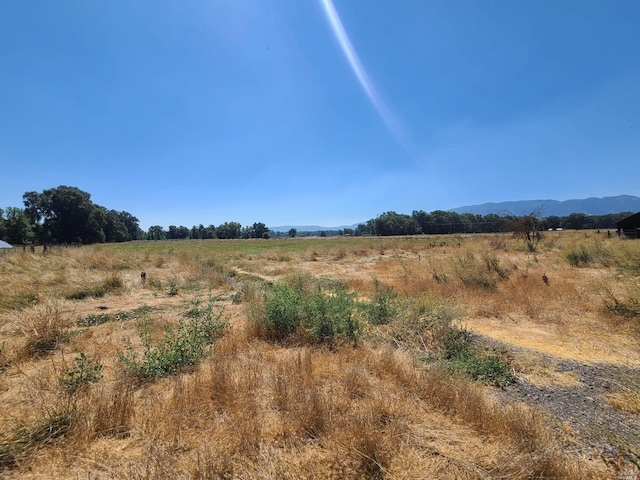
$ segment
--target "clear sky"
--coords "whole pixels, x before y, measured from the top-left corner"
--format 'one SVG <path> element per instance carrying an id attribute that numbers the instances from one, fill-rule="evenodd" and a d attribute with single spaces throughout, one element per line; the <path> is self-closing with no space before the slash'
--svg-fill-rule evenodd
<path id="1" fill-rule="evenodd" d="M 338 226 L 367 220 L 387 211 L 435 210 L 480 203 L 532 199 L 565 199 L 640 193 L 640 2 L 636 0 L 178 0 L 5 0 L 0 11 L 0 207 L 21 206 L 23 193 L 69 184 L 91 193 L 94 203 L 137 215 L 142 227 L 226 222 Z"/>

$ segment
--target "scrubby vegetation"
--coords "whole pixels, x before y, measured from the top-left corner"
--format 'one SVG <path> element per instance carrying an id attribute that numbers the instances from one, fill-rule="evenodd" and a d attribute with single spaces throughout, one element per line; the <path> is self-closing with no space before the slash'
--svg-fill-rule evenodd
<path id="1" fill-rule="evenodd" d="M 565 231 L 546 235 L 533 252 L 511 235 L 269 240 L 260 241 L 128 243 L 55 251 L 45 256 L 29 252 L 0 259 L 0 353 L 0 396 L 5 407 L 0 415 L 0 475 L 7 478 L 531 478 L 600 479 L 635 473 L 640 456 L 635 440 L 606 425 L 617 414 L 631 422 L 639 410 L 633 373 L 640 367 L 640 293 L 636 267 L 640 243 Z M 554 418 L 534 396 L 514 396 L 529 387 L 561 392 L 583 382 L 555 366 L 564 361 L 619 367 L 624 372 L 609 391 L 588 394 L 611 410 L 604 424 L 594 417 L 574 426 L 569 418 Z"/>

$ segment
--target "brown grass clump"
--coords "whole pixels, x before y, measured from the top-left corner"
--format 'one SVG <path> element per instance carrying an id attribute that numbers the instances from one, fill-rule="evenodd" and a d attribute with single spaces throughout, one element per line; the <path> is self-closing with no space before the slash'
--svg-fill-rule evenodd
<path id="1" fill-rule="evenodd" d="M 640 393 L 636 391 L 626 390 L 615 392 L 606 395 L 607 400 L 611 406 L 620 410 L 638 415 L 640 415 Z"/>
<path id="2" fill-rule="evenodd" d="M 22 312 L 17 321 L 17 327 L 24 339 L 24 344 L 21 351 L 22 355 L 27 358 L 42 356 L 54 350 L 62 344 L 70 340 L 72 321 L 70 316 L 71 308 L 63 302 L 57 301 L 52 301 L 41 305 L 37 305 Z"/>

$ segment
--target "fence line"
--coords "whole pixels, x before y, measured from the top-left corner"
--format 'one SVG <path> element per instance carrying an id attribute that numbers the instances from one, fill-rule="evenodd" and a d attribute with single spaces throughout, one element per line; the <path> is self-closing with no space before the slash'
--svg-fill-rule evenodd
<path id="1" fill-rule="evenodd" d="M 6 248 L 0 249 L 0 257 L 19 254 L 24 254 L 28 253 L 44 255 L 50 251 L 63 250 L 70 248 L 80 248 L 82 244 L 44 244 L 42 245 L 13 245 L 13 248 Z"/>

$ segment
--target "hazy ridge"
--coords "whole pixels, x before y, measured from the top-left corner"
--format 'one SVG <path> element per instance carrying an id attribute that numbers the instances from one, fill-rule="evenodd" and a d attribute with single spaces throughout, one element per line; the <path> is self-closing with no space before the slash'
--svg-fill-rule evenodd
<path id="1" fill-rule="evenodd" d="M 508 214 L 521 215 L 540 210 L 543 217 L 556 216 L 565 216 L 575 213 L 582 213 L 590 215 L 603 215 L 612 213 L 640 211 L 640 197 L 629 195 L 620 195 L 608 197 L 591 197 L 584 199 L 573 199 L 562 201 L 547 199 L 512 201 L 465 206 L 454 208 L 447 211 L 459 213 L 469 213 L 482 215 L 495 214 Z M 363 221 L 352 225 L 332 226 L 308 225 L 289 225 L 270 227 L 270 230 L 277 232 L 287 232 L 294 227 L 299 232 L 308 232 L 354 229 L 361 223 L 367 223 Z"/>
<path id="2" fill-rule="evenodd" d="M 565 216 L 575 213 L 583 213 L 589 215 L 603 215 L 612 213 L 640 211 L 640 197 L 628 195 L 621 195 L 609 197 L 591 197 L 584 199 L 573 199 L 562 201 L 548 199 L 544 200 L 528 200 L 491 203 L 459 207 L 449 210 L 458 213 L 470 213 L 484 215 L 493 213 L 498 214 L 508 214 L 521 215 L 540 210 L 543 217 L 556 216 Z"/>

